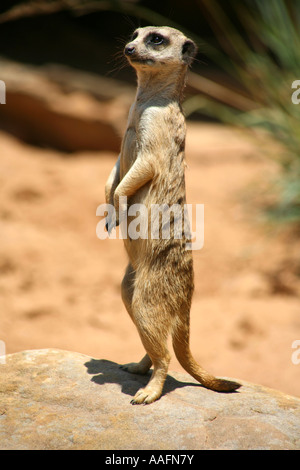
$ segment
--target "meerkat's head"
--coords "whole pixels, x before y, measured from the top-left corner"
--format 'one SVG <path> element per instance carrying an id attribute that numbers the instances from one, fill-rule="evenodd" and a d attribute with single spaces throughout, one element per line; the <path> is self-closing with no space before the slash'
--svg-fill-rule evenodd
<path id="1" fill-rule="evenodd" d="M 181 68 L 189 66 L 192 62 L 197 52 L 197 48 L 194 42 L 178 30 L 168 27 L 150 27 L 139 28 L 135 30 L 129 43 L 125 46 L 124 53 L 132 66 L 138 71 L 148 69 L 173 67 Z"/>

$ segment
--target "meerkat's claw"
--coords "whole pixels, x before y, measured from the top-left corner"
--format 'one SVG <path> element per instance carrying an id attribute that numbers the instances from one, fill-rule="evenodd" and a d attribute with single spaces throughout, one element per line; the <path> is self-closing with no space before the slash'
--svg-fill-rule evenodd
<path id="1" fill-rule="evenodd" d="M 119 368 L 127 372 L 132 373 L 136 373 L 136 372 L 131 370 L 130 368 L 130 364 L 123 364 L 125 365 L 120 365 Z"/>
<path id="2" fill-rule="evenodd" d="M 161 391 L 156 390 L 151 388 L 152 387 L 146 387 L 139 390 L 131 401 L 131 404 L 135 405 L 138 404 L 144 404 L 144 405 L 152 403 L 158 399 L 161 395 Z"/>
<path id="3" fill-rule="evenodd" d="M 109 218 L 107 218 L 106 224 L 105 226 L 108 233 L 109 235 L 113 229 L 114 228 L 116 227 L 116 221 L 112 218 L 107 219 Z"/>

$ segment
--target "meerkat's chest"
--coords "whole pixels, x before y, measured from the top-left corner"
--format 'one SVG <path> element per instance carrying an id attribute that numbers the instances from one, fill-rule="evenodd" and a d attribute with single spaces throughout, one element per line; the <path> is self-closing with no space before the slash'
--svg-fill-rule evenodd
<path id="1" fill-rule="evenodd" d="M 124 135 L 122 143 L 121 156 L 121 177 L 123 177 L 127 172 L 133 164 L 137 157 L 138 151 L 140 146 L 139 142 L 141 138 L 140 133 L 140 128 L 141 114 L 135 103 L 134 103 L 129 113 L 127 128 Z"/>
<path id="2" fill-rule="evenodd" d="M 126 174 L 133 164 L 136 159 L 138 146 L 136 129 L 130 126 L 127 129 L 123 138 L 121 156 L 121 162 L 120 168 L 121 174 L 121 178 Z"/>

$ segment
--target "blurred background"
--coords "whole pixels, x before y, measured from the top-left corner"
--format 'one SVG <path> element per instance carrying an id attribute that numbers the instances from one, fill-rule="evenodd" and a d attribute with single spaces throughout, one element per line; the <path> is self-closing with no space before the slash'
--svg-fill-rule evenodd
<path id="1" fill-rule="evenodd" d="M 104 184 L 117 157 L 129 107 L 135 95 L 135 75 L 122 56 L 124 46 L 135 27 L 153 24 L 172 26 L 183 31 L 198 43 L 199 53 L 189 75 L 184 104 L 188 127 L 186 153 L 188 167 L 186 175 L 188 203 L 205 205 L 205 232 L 204 249 L 194 252 L 196 289 L 191 314 L 191 346 L 196 359 L 208 370 L 220 376 L 229 376 L 263 384 L 294 395 L 300 395 L 300 364 L 294 364 L 292 343 L 300 337 L 300 147 L 300 108 L 293 82 L 300 79 L 300 3 L 296 0 L 229 0 L 225 2 L 214 0 L 159 1 L 59 0 L 4 1 L 0 5 L 0 79 L 6 84 L 6 103 L 0 105 L 0 340 L 5 341 L 7 354 L 27 349 L 56 348 L 71 350 L 121 363 L 139 360 L 144 353 L 136 330 L 126 312 L 120 297 L 120 285 L 127 261 L 121 240 L 98 240 L 96 209 L 104 200 Z M 181 370 L 174 358 L 169 368 Z"/>

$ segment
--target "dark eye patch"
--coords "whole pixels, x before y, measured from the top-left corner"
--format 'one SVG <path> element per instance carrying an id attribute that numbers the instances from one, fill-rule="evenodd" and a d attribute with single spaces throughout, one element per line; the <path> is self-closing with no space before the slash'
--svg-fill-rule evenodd
<path id="1" fill-rule="evenodd" d="M 137 37 L 138 36 L 138 32 L 136 30 L 132 35 L 130 41 L 134 41 Z"/>
<path id="2" fill-rule="evenodd" d="M 167 45 L 169 44 L 169 40 L 165 37 L 162 35 L 158 33 L 150 33 L 146 38 L 145 42 L 147 43 L 145 44 L 150 44 L 156 46 Z"/>
<path id="3" fill-rule="evenodd" d="M 191 64 L 193 60 L 197 53 L 197 48 L 194 42 L 193 41 L 188 39 L 189 40 L 186 40 L 182 47 L 182 57 L 185 63 L 186 62 L 187 64 Z"/>

